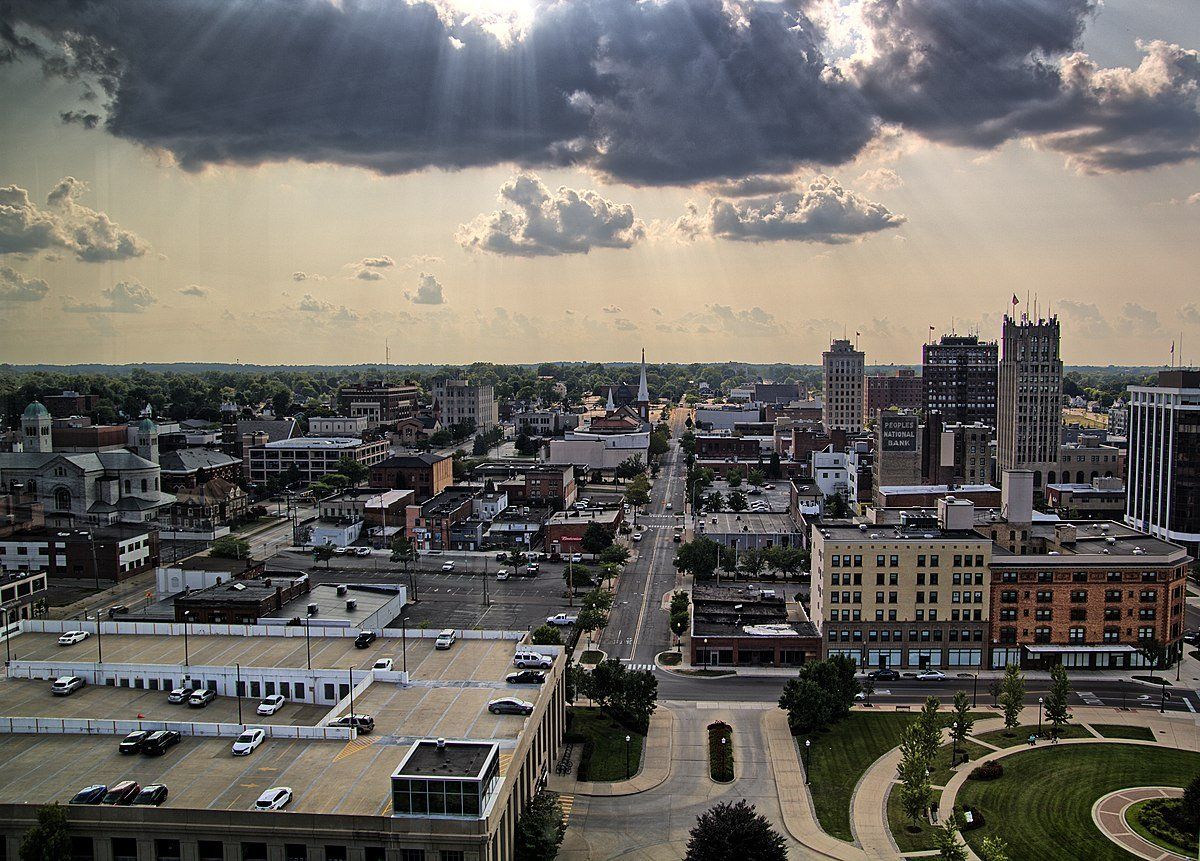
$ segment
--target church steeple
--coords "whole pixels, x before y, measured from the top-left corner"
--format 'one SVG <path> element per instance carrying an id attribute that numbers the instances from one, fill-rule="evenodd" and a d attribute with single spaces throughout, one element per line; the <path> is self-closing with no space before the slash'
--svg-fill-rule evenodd
<path id="1" fill-rule="evenodd" d="M 642 350 L 640 379 L 637 400 L 641 404 L 648 404 L 650 399 L 649 397 L 646 371 L 645 352 L 644 347 Z"/>
<path id="2" fill-rule="evenodd" d="M 614 387 L 611 384 L 608 388 L 608 394 L 606 408 L 607 413 L 612 414 L 616 409 L 613 394 Z"/>

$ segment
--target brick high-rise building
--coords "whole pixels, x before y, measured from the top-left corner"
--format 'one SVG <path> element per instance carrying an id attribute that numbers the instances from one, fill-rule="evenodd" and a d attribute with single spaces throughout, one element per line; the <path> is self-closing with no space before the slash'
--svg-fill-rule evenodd
<path id="1" fill-rule="evenodd" d="M 1003 325 L 1002 353 L 999 365 L 997 409 L 997 473 L 1019 469 L 1032 471 L 1035 495 L 1043 492 L 1048 472 L 1057 469 L 1060 439 L 1063 380 L 1063 363 L 1060 356 L 1060 326 L 1057 317 L 1033 321 L 1025 316 L 1018 320 L 1005 316 Z"/>
<path id="2" fill-rule="evenodd" d="M 911 368 L 901 368 L 894 374 L 871 375 L 865 378 L 865 420 L 873 421 L 877 412 L 888 409 L 915 410 L 921 409 L 923 402 L 923 382 Z"/>
<path id="3" fill-rule="evenodd" d="M 834 339 L 829 350 L 823 353 L 823 364 L 825 395 L 823 420 L 827 430 L 844 430 L 850 433 L 859 433 L 863 427 L 865 353 L 857 350 L 847 339 Z"/>
<path id="4" fill-rule="evenodd" d="M 370 427 L 391 424 L 414 415 L 419 404 L 419 388 L 414 384 L 393 385 L 377 380 L 342 386 L 338 392 L 338 408 L 341 415 L 351 417 L 365 416 Z"/>
<path id="5" fill-rule="evenodd" d="M 923 408 L 927 414 L 935 411 L 941 413 L 945 424 L 966 424 L 981 423 L 995 427 L 996 419 L 998 345 L 994 342 L 980 342 L 978 336 L 944 335 L 938 343 L 925 344 L 922 349 Z"/>
<path id="6" fill-rule="evenodd" d="M 1200 371 L 1192 370 L 1160 371 L 1156 386 L 1129 386 L 1127 493 L 1125 522 L 1152 535 L 1182 544 L 1195 556 L 1200 544 Z"/>

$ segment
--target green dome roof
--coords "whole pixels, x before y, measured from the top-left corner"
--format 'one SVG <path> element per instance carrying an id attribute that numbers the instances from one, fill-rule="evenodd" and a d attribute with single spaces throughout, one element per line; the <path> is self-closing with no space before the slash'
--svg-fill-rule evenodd
<path id="1" fill-rule="evenodd" d="M 23 419 L 46 417 L 49 413 L 46 407 L 38 401 L 34 401 L 28 405 L 22 415 Z"/>
<path id="2" fill-rule="evenodd" d="M 157 425 L 148 417 L 143 419 L 138 426 L 138 431 L 142 433 L 152 433 L 157 431 Z"/>

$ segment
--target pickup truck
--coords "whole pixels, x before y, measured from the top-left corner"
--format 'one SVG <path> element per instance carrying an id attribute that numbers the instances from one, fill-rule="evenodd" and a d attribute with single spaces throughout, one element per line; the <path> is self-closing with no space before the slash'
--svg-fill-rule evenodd
<path id="1" fill-rule="evenodd" d="M 546 620 L 547 624 L 561 626 L 567 626 L 574 625 L 577 621 L 577 616 L 564 613 L 560 613 L 555 615 L 549 616 Z"/>

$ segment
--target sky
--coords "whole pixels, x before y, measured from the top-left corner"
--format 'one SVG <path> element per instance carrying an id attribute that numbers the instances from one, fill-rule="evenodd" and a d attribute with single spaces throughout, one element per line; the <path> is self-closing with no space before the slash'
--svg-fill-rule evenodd
<path id="1" fill-rule="evenodd" d="M 1004 312 L 1059 314 L 1067 364 L 1161 364 L 1200 356 L 1200 21 L 1194 3 L 1170 0 L 577 0 L 13 0 L 0 7 L 0 363 L 201 361 L 294 364 L 468 362 L 619 361 L 724 361 L 816 363 L 831 337 L 855 337 L 870 363 L 916 363 L 929 333 L 974 332 L 995 340 Z"/>

